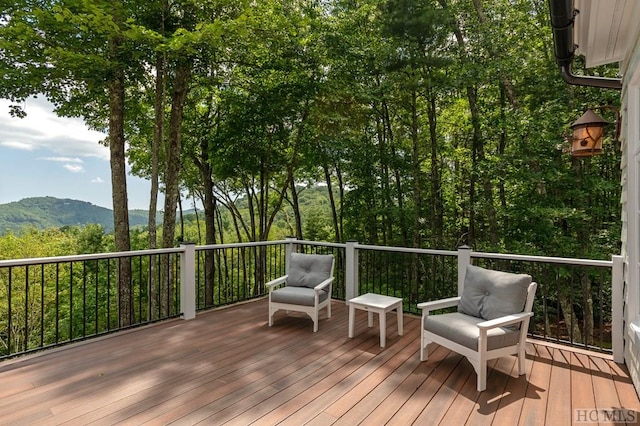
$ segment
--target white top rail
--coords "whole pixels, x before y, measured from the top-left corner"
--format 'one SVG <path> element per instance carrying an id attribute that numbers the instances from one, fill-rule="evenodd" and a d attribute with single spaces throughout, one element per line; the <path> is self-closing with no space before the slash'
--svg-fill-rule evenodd
<path id="1" fill-rule="evenodd" d="M 222 249 L 244 247 L 253 247 L 275 245 L 280 245 L 289 243 L 291 241 L 283 240 L 278 240 L 276 241 L 266 241 L 254 242 L 236 243 L 218 244 L 200 245 L 195 247 L 197 251 L 201 250 Z"/>
<path id="2" fill-rule="evenodd" d="M 471 251 L 471 257 L 474 258 L 502 259 L 507 260 L 512 260 L 533 262 L 578 265 L 586 266 L 609 267 L 613 267 L 613 260 L 600 260 L 584 259 L 570 258 L 554 257 L 536 256 L 511 254 L 489 253 L 477 252 Z"/>
<path id="3" fill-rule="evenodd" d="M 495 253 L 477 252 L 470 249 L 470 256 L 474 258 L 499 259 L 507 260 L 522 261 L 545 263 L 551 263 L 575 265 L 605 267 L 613 267 L 613 260 L 599 260 L 555 257 Z M 403 247 L 382 246 L 359 244 L 355 244 L 356 249 L 396 252 L 425 254 L 451 256 L 458 256 L 458 251 L 454 251 L 413 248 Z"/>
<path id="4" fill-rule="evenodd" d="M 0 268 L 8 267 L 81 261 L 163 254 L 181 253 L 185 250 L 181 247 L 175 248 L 151 249 L 131 251 L 50 257 L 40 258 L 0 260 Z M 470 256 L 474 258 L 497 259 L 534 262 L 603 267 L 613 267 L 613 260 L 600 260 L 554 257 L 511 254 L 476 252 L 470 249 Z M 340 248 L 345 248 L 347 244 L 341 243 L 321 242 L 293 239 L 295 240 L 283 240 L 256 242 L 217 244 L 196 246 L 195 250 L 225 249 L 229 248 L 252 247 L 291 244 L 307 245 Z M 458 256 L 458 251 L 370 245 L 356 243 L 354 248 L 362 250 L 425 254 L 431 255 Z"/>
<path id="5" fill-rule="evenodd" d="M 138 256 L 180 253 L 185 251 L 181 248 L 165 248 L 163 249 L 151 249 L 131 251 L 121 252 L 115 252 L 90 254 L 37 258 L 19 259 L 7 260 L 0 260 L 0 268 L 8 267 L 34 265 L 41 264 L 64 263 L 80 261 L 108 259 L 113 258 L 134 257 Z"/>
<path id="6" fill-rule="evenodd" d="M 399 252 L 408 253 L 429 254 L 434 255 L 455 256 L 459 255 L 457 251 L 438 250 L 432 249 L 427 249 L 411 248 L 403 247 L 381 246 L 372 245 L 356 244 L 356 248 L 365 250 L 384 251 Z"/>
<path id="7" fill-rule="evenodd" d="M 286 242 L 302 245 L 306 245 L 319 246 L 325 247 L 342 248 L 346 248 L 346 244 L 342 243 L 320 242 L 311 241 L 307 240 L 291 240 Z"/>

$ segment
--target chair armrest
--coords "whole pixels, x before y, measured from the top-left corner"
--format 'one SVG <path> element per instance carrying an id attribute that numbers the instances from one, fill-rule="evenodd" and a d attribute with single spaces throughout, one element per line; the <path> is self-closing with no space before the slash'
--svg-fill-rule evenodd
<path id="1" fill-rule="evenodd" d="M 287 275 L 280 277 L 271 281 L 266 283 L 265 286 L 271 291 L 273 286 L 274 287 L 280 285 L 286 282 L 288 275 Z"/>
<path id="2" fill-rule="evenodd" d="M 330 277 L 314 287 L 314 291 L 324 290 L 333 282 L 334 278 L 335 277 Z"/>
<path id="3" fill-rule="evenodd" d="M 521 322 L 528 318 L 533 316 L 533 312 L 524 312 L 505 316 L 491 320 L 486 321 L 476 324 L 481 329 L 486 329 L 486 330 L 494 328 L 501 327 Z"/>
<path id="4" fill-rule="evenodd" d="M 437 300 L 433 301 L 424 302 L 417 304 L 417 307 L 428 312 L 432 310 L 441 309 L 456 306 L 461 298 L 462 297 L 454 297 L 450 298 Z"/>

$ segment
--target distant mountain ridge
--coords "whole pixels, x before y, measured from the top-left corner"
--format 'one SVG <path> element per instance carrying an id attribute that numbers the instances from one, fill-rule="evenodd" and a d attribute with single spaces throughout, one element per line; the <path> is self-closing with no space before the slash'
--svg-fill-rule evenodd
<path id="1" fill-rule="evenodd" d="M 53 197 L 34 197 L 0 205 L 0 235 L 11 231 L 16 232 L 22 229 L 32 227 L 38 229 L 57 228 L 67 226 L 81 226 L 91 224 L 101 225 L 107 232 L 113 232 L 113 210 L 94 205 L 88 202 L 70 199 L 60 199 Z M 148 222 L 148 210 L 129 210 L 130 227 L 147 226 Z M 162 214 L 158 212 L 158 220 L 162 221 Z"/>

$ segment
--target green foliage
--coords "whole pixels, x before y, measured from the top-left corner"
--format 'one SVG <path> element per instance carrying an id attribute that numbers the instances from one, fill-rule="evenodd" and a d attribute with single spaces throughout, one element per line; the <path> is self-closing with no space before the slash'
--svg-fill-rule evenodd
<path id="1" fill-rule="evenodd" d="M 104 81 L 118 64 L 126 76 L 126 134 L 130 142 L 129 159 L 136 175 L 152 177 L 150 141 L 154 130 L 154 101 L 161 85 L 162 123 L 170 118 L 177 65 L 189 63 L 189 85 L 181 129 L 180 183 L 190 196 L 211 202 L 198 220 L 187 219 L 175 239 L 203 242 L 269 239 L 288 235 L 342 241 L 353 239 L 368 243 L 450 249 L 466 243 L 478 250 L 602 258 L 619 251 L 620 154 L 612 140 L 606 143 L 604 156 L 575 160 L 563 152 L 568 125 L 589 105 L 617 105 L 618 92 L 567 86 L 560 78 L 553 56 L 547 5 L 544 0 L 476 2 L 449 0 L 433 2 L 397 0 L 331 1 L 284 0 L 257 2 L 253 1 L 178 2 L 165 11 L 163 1 L 122 3 L 122 26 L 104 1 L 43 2 L 34 10 L 28 1 L 4 7 L 0 41 L 3 84 L 0 95 L 19 101 L 43 86 L 63 114 L 76 115 L 83 111 L 93 127 L 105 126 L 106 108 Z M 312 207 L 304 204 L 302 187 L 315 188 L 321 183 L 335 196 Z M 105 51 L 105 42 L 115 35 L 122 37 L 117 65 Z M 11 221 L 38 225 L 32 210 L 11 210 Z M 163 58 L 167 74 L 155 84 L 152 71 Z M 134 232 L 135 247 L 144 248 L 145 229 Z M 608 76 L 618 71 L 611 65 L 587 72 Z M 42 226 L 74 225 L 83 221 L 70 215 L 68 223 L 44 222 Z M 167 146 L 159 147 L 159 161 L 166 159 Z M 606 120 L 615 121 L 611 110 L 603 110 Z M 112 226 L 97 220 L 108 233 Z"/>

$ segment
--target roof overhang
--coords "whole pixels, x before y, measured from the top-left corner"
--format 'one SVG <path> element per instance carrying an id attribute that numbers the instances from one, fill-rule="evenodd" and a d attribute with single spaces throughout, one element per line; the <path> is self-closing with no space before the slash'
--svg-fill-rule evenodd
<path id="1" fill-rule="evenodd" d="M 575 54 L 584 56 L 586 60 L 585 67 L 592 67 L 624 61 L 629 53 L 636 36 L 639 25 L 640 11 L 640 1 L 636 0 L 574 0 L 574 6 L 579 12 L 575 18 L 574 27 L 574 40 L 577 47 Z"/>
<path id="2" fill-rule="evenodd" d="M 554 40 L 554 48 L 556 60 L 560 68 L 561 74 L 566 83 L 576 85 L 621 90 L 623 80 L 615 78 L 607 78 L 573 74 L 571 70 L 573 59 L 577 53 L 577 40 L 582 42 L 580 53 L 586 56 L 586 60 L 593 64 L 601 64 L 619 62 L 629 54 L 632 38 L 628 34 L 636 34 L 635 28 L 616 26 L 616 19 L 597 19 L 604 10 L 616 12 L 607 15 L 616 16 L 620 15 L 620 22 L 624 22 L 629 25 L 631 21 L 622 15 L 628 12 L 631 17 L 638 6 L 635 0 L 577 0 L 585 11 L 578 11 L 575 7 L 573 0 L 549 0 L 550 19 Z M 603 42 L 602 40 L 615 40 Z M 615 50 L 610 46 L 615 45 Z M 595 57 L 599 53 L 601 57 Z"/>

